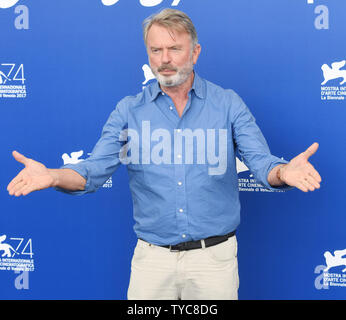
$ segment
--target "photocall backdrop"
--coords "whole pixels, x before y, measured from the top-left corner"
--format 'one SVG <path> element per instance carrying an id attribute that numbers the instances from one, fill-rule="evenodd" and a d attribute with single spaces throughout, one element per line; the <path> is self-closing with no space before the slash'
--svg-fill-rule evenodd
<path id="1" fill-rule="evenodd" d="M 346 216 L 345 177 L 346 60 L 345 24 L 346 2 L 339 0 L 122 0 L 58 0 L 0 0 L 0 139 L 1 143 L 0 236 L 0 299 L 126 299 L 132 254 L 137 240 L 133 228 L 132 205 L 126 168 L 122 165 L 97 193 L 80 196 L 72 196 L 49 189 L 18 198 L 9 195 L 6 189 L 8 183 L 24 167 L 10 156 L 13 149 L 52 168 L 86 159 L 100 136 L 103 125 L 119 100 L 128 95 L 136 95 L 152 80 L 142 36 L 141 23 L 147 16 L 166 7 L 180 9 L 191 17 L 197 29 L 202 50 L 196 69 L 199 75 L 225 88 L 232 88 L 242 97 L 255 117 L 274 155 L 289 160 L 305 150 L 314 142 L 318 142 L 321 148 L 309 159 L 322 176 L 321 189 L 307 193 L 295 189 L 287 192 L 269 192 L 259 185 L 241 159 L 237 159 L 241 202 L 241 224 L 237 233 L 239 248 L 240 299 L 346 299 Z"/>

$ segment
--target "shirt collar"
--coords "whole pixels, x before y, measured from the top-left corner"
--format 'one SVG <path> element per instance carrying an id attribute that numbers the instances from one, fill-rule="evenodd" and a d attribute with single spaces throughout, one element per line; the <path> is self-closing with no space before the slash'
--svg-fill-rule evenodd
<path id="1" fill-rule="evenodd" d="M 158 81 L 156 80 L 150 87 L 150 102 L 154 101 L 157 97 L 159 94 L 160 93 L 162 94 L 163 92 L 160 87 Z"/>
<path id="2" fill-rule="evenodd" d="M 199 98 L 204 99 L 205 99 L 206 94 L 205 93 L 206 89 L 205 88 L 205 83 L 203 79 L 194 71 L 194 75 L 195 75 L 193 84 L 191 90 L 194 90 L 195 93 Z"/>
<path id="3" fill-rule="evenodd" d="M 199 76 L 194 70 L 194 79 L 191 90 L 189 91 L 194 91 L 196 95 L 197 96 L 202 99 L 206 98 L 205 97 L 205 84 L 203 79 L 199 77 Z M 150 102 L 154 101 L 157 97 L 159 93 L 164 94 L 157 80 L 150 86 Z"/>

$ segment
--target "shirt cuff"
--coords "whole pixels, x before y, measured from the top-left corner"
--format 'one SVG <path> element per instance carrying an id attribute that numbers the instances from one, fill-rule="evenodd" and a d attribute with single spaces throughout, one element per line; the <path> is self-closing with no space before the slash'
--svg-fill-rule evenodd
<path id="1" fill-rule="evenodd" d="M 54 187 L 55 190 L 65 193 L 73 195 L 82 195 L 87 193 L 92 192 L 90 184 L 91 184 L 89 172 L 87 167 L 86 166 L 82 166 L 78 164 L 66 164 L 68 165 L 64 165 L 58 169 L 71 169 L 78 173 L 80 175 L 85 179 L 86 179 L 86 182 L 84 190 L 70 190 L 58 187 Z"/>
<path id="2" fill-rule="evenodd" d="M 293 189 L 294 187 L 284 184 L 279 186 L 275 186 L 275 187 L 270 185 L 267 178 L 271 170 L 275 167 L 281 164 L 287 164 L 288 162 L 288 161 L 274 157 L 278 160 L 275 160 L 269 167 L 267 171 L 266 178 L 264 182 L 264 186 L 268 189 L 272 191 L 287 191 Z"/>

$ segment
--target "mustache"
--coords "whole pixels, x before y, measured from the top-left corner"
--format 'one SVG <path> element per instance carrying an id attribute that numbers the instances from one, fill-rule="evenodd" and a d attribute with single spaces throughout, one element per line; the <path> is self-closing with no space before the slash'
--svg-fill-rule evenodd
<path id="1" fill-rule="evenodd" d="M 177 68 L 174 67 L 169 64 L 164 64 L 160 66 L 157 70 L 159 72 L 168 70 L 173 71 L 177 71 Z"/>

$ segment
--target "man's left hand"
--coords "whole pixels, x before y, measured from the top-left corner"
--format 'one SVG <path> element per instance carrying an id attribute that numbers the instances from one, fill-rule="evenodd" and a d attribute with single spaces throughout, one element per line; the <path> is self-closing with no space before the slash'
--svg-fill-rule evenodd
<path id="1" fill-rule="evenodd" d="M 280 180 L 288 185 L 293 186 L 305 192 L 312 191 L 320 188 L 320 184 L 322 180 L 319 174 L 308 160 L 317 150 L 319 146 L 319 144 L 315 142 L 308 149 L 292 159 L 289 163 L 285 165 L 280 168 Z"/>

